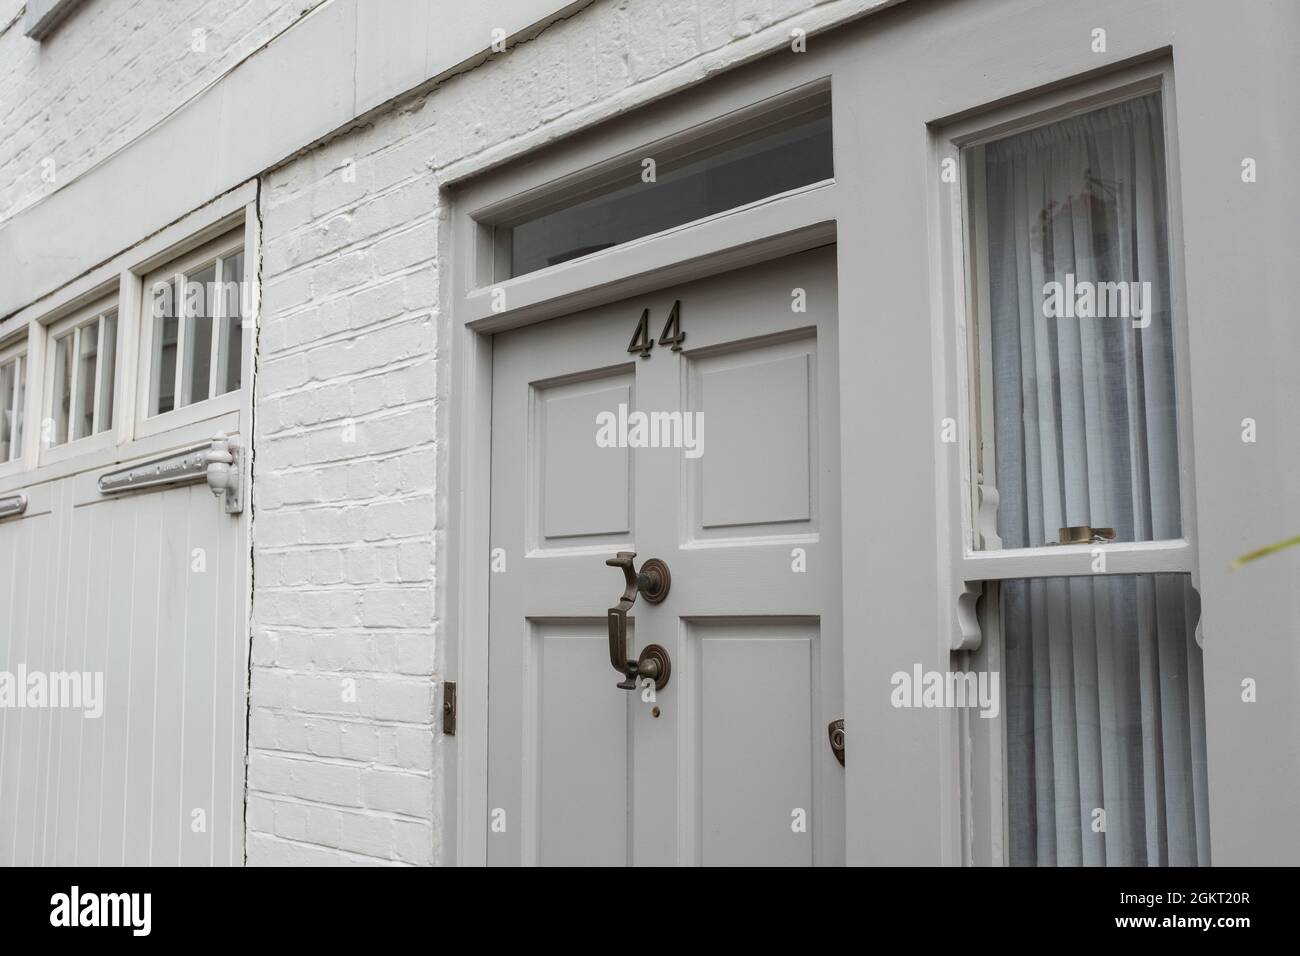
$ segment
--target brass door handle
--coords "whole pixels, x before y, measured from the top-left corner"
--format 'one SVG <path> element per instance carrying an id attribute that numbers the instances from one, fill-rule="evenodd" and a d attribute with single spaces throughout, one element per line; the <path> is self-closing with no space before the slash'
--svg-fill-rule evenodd
<path id="1" fill-rule="evenodd" d="M 666 649 L 656 644 L 647 645 L 636 660 L 628 659 L 627 616 L 640 593 L 648 603 L 659 603 L 667 597 L 671 584 L 671 577 L 667 565 L 659 559 L 647 559 L 638 574 L 633 563 L 635 552 L 618 552 L 616 556 L 606 561 L 607 566 L 622 568 L 625 579 L 625 590 L 617 605 L 607 611 L 610 663 L 625 678 L 615 686 L 622 689 L 635 690 L 637 678 L 649 678 L 655 681 L 656 689 L 662 689 L 668 682 L 671 670 L 671 662 Z"/>

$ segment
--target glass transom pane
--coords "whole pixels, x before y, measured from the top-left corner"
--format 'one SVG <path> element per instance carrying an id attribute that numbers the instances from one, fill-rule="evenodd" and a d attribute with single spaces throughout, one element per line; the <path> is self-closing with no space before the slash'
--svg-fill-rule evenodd
<path id="1" fill-rule="evenodd" d="M 99 322 L 93 322 L 80 328 L 77 338 L 77 383 L 72 422 L 74 440 L 86 437 L 94 432 L 97 359 L 99 352 Z"/>
<path id="2" fill-rule="evenodd" d="M 244 257 L 242 251 L 223 260 L 223 299 L 221 303 L 217 369 L 216 374 L 216 392 L 222 394 L 239 389 L 241 381 L 242 341 L 243 263 Z"/>
<path id="3" fill-rule="evenodd" d="M 72 388 L 74 333 L 70 332 L 55 340 L 55 354 L 53 371 L 50 430 L 48 440 L 50 445 L 60 445 L 68 441 L 72 398 Z"/>
<path id="4" fill-rule="evenodd" d="M 213 334 L 213 321 L 218 290 L 216 286 L 217 267 L 215 263 L 185 277 L 184 320 L 184 358 L 181 386 L 181 405 L 188 405 L 210 398 Z"/>
<path id="5" fill-rule="evenodd" d="M 22 358 L 14 358 L 0 365 L 0 463 L 5 463 L 19 456 L 21 447 L 21 421 L 23 389 L 22 376 Z"/>
<path id="6" fill-rule="evenodd" d="M 103 350 L 101 355 L 98 394 L 98 430 L 102 432 L 113 427 L 114 410 L 115 374 L 117 327 L 117 313 L 111 312 L 103 318 Z"/>
<path id="7" fill-rule="evenodd" d="M 153 319 L 151 376 L 149 412 L 155 415 L 171 411 L 176 405 L 176 354 L 179 332 L 179 314 L 177 290 L 180 281 L 159 281 L 152 290 L 151 309 Z"/>
<path id="8" fill-rule="evenodd" d="M 645 164 L 629 172 L 627 182 L 586 199 L 532 218 L 509 227 L 510 277 L 522 275 L 793 189 L 834 177 L 830 104 L 780 126 L 746 136 L 667 168 L 656 168 L 653 181 L 647 181 Z"/>
<path id="9" fill-rule="evenodd" d="M 1167 231 L 1166 170 L 1160 98 L 1154 93 L 969 149 L 965 158 L 972 197 L 973 285 L 982 333 L 977 377 L 981 393 L 982 484 L 995 486 L 999 496 L 997 531 L 1003 548 L 1024 548 L 1059 543 L 1067 527 L 1119 541 L 1151 541 L 1181 536 L 1178 435 Z"/>
<path id="10" fill-rule="evenodd" d="M 206 265 L 169 280 L 160 280 L 151 288 L 153 333 L 148 415 L 154 416 L 197 404 L 241 387 L 243 272 L 243 251 L 217 258 Z"/>

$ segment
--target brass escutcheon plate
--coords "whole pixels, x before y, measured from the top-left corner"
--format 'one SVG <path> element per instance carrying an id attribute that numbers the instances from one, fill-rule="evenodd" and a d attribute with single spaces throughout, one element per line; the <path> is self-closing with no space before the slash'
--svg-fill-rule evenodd
<path id="1" fill-rule="evenodd" d="M 658 666 L 658 674 L 655 680 L 655 690 L 662 690 L 668 684 L 671 674 L 671 663 L 669 655 L 665 648 L 657 644 L 649 644 L 641 652 L 638 659 L 638 667 L 643 667 L 647 661 L 654 661 Z"/>
<path id="2" fill-rule="evenodd" d="M 644 600 L 652 604 L 661 603 L 668 595 L 671 585 L 671 576 L 668 566 L 662 559 L 650 558 L 642 563 L 639 574 L 644 576 L 650 581 L 650 585 L 640 592 Z"/>

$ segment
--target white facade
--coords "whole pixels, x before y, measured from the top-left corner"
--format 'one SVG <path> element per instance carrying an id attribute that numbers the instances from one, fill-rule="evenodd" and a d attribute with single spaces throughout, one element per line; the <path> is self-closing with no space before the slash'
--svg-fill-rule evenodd
<path id="1" fill-rule="evenodd" d="M 22 455 L 0 466 L 0 496 L 26 494 L 27 513 L 0 521 L 0 667 L 12 670 L 37 634 L 54 656 L 20 662 L 56 670 L 78 638 L 112 670 L 113 643 L 88 622 L 106 593 L 129 594 L 109 578 L 73 599 L 105 553 L 95 534 L 99 475 L 193 446 L 223 429 L 246 446 L 247 507 L 232 517 L 198 485 L 156 493 L 186 500 L 167 525 L 191 513 L 237 543 L 220 565 L 234 576 L 209 595 L 183 575 L 163 592 L 239 609 L 202 645 L 240 672 L 208 700 L 212 726 L 241 728 L 247 679 L 247 778 L 219 781 L 247 813 L 221 833 L 249 865 L 474 864 L 492 859 L 488 716 L 491 516 L 492 335 L 835 243 L 837 266 L 841 606 L 847 751 L 839 855 L 851 864 L 1005 862 L 985 794 L 1001 788 L 984 742 L 951 712 L 891 708 L 889 676 L 903 668 L 948 669 L 989 646 L 969 610 L 964 583 L 1048 574 L 1028 557 L 968 553 L 961 452 L 934 439 L 945 419 L 968 421 L 961 298 L 960 202 L 940 173 L 964 137 L 1040 112 L 1067 115 L 1125 88 L 1159 90 L 1171 122 L 1172 261 L 1178 326 L 1185 534 L 1161 553 L 1109 545 L 1107 573 L 1184 572 L 1200 592 L 1211 861 L 1222 864 L 1294 863 L 1300 856 L 1291 799 L 1300 781 L 1300 716 L 1290 697 L 1300 665 L 1295 551 L 1230 571 L 1232 559 L 1300 528 L 1298 331 L 1285 306 L 1300 195 L 1287 168 L 1300 146 L 1295 102 L 1297 13 L 1290 3 L 1126 2 L 791 0 L 457 3 L 454 15 L 420 0 L 136 3 L 118 20 L 102 0 L 82 0 L 38 42 L 25 34 L 21 0 L 0 5 L 0 348 L 43 359 L 56 336 L 43 331 L 94 301 L 111 298 L 120 315 L 119 406 L 109 442 L 59 459 L 29 426 Z M 836 171 L 833 185 L 512 279 L 485 271 L 479 220 L 570 175 L 809 84 L 830 82 Z M 228 229 L 242 230 L 251 295 L 241 387 L 169 413 L 152 412 L 140 376 L 150 354 L 143 317 L 149 277 Z M 59 748 L 76 730 L 27 736 L 0 712 L 6 756 L 20 738 L 40 746 L 25 809 L 42 827 L 31 847 L 3 841 L 28 819 L 0 811 L 0 858 L 7 862 L 84 862 L 60 821 L 69 780 L 108 781 L 107 765 Z M 126 862 L 203 862 L 173 830 L 206 804 L 157 750 L 125 785 L 119 830 L 159 848 L 159 859 L 123 854 Z M 142 778 L 175 799 L 175 818 L 131 817 L 127 803 Z M 155 674 L 175 670 L 163 616 L 119 632 L 150 635 Z M 59 550 L 21 570 L 50 516 L 65 522 Z M 109 684 L 168 738 L 168 706 Z M 3 758 L 0 794 L 28 792 L 26 765 Z M 442 734 L 446 680 L 458 685 L 458 734 Z M 27 422 L 46 420 L 43 373 L 27 399 Z M 181 735 L 175 753 L 215 760 L 219 749 Z M 105 506 L 159 520 L 146 494 Z M 615 572 L 594 561 L 598 593 L 614 597 Z M 105 833 L 72 808 L 71 832 Z M 1085 573 L 1058 552 L 1050 574 Z M 180 687 L 197 680 L 181 655 Z"/>

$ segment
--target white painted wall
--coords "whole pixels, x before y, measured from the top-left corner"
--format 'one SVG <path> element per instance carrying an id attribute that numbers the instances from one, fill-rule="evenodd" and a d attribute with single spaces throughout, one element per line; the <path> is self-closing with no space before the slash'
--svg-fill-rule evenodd
<path id="1" fill-rule="evenodd" d="M 792 25 L 825 28 L 881 7 L 879 0 L 583 0 L 527 41 L 478 63 L 498 15 L 511 36 L 561 10 L 561 0 L 515 0 L 499 8 L 465 2 L 463 14 L 445 21 L 424 0 L 386 0 L 383 13 L 356 0 L 331 0 L 203 93 L 204 87 L 312 3 L 140 0 L 125 8 L 141 29 L 95 19 L 122 5 L 88 0 L 40 46 L 22 35 L 19 0 L 0 0 L 0 336 L 14 328 L 3 318 L 240 182 L 260 179 L 263 299 L 255 398 L 253 646 L 247 851 L 250 864 L 435 863 L 449 860 L 443 785 L 451 747 L 436 730 L 437 689 L 450 635 L 443 632 L 447 449 L 440 417 L 446 400 L 449 317 L 442 312 L 448 210 L 439 187 L 788 44 Z M 1214 176 L 1234 177 L 1239 156 L 1213 135 L 1224 117 L 1237 117 L 1233 144 L 1251 136 L 1250 91 L 1207 68 L 1223 56 L 1215 17 L 1193 12 L 1175 54 L 1181 96 L 1214 108 L 1213 118 L 1180 117 L 1184 146 L 1190 307 L 1227 316 L 1233 303 L 1217 272 L 1269 268 L 1242 242 L 1239 261 L 1216 265 Z M 937 734 L 919 739 L 933 760 L 896 747 L 874 806 L 853 811 L 851 848 L 864 860 L 941 860 Z M 1259 544 L 1298 513 L 1282 482 L 1295 452 L 1270 452 L 1253 484 L 1227 463 L 1233 437 L 1197 444 L 1204 507 L 1213 499 L 1236 523 L 1200 523 L 1215 568 L 1225 567 L 1241 537 Z M 1217 590 L 1207 607 L 1208 659 L 1245 648 L 1244 673 L 1288 673 L 1296 657 L 1277 633 L 1286 627 L 1278 599 L 1288 566 L 1275 565 Z M 1285 429 L 1295 383 L 1243 373 L 1268 359 L 1266 343 L 1291 337 L 1280 309 L 1244 347 L 1228 324 L 1203 323 L 1192 339 L 1196 376 L 1240 352 L 1246 401 L 1221 413 L 1225 436 L 1247 411 Z M 1268 795 L 1294 791 L 1295 764 L 1257 766 L 1259 751 L 1240 747 L 1240 764 L 1220 776 L 1214 798 L 1239 802 L 1249 774 L 1268 777 Z M 205 19 L 220 20 L 218 36 L 235 38 L 211 63 L 152 61 Z M 903 194 L 921 223 L 923 124 L 908 125 L 908 151 L 889 160 L 908 167 L 879 188 Z M 927 263 L 918 251 L 910 267 L 882 278 L 901 314 L 925 299 Z M 1269 81 L 1295 58 L 1272 49 L 1254 74 L 1259 108 L 1280 116 L 1287 102 Z M 1221 841 L 1230 863 L 1269 859 L 1248 813 Z M 1276 698 L 1251 714 L 1257 736 L 1294 741 L 1294 717 L 1279 724 Z M 1268 248 L 1278 248 L 1285 218 L 1274 205 L 1229 220 L 1237 232 L 1253 215 Z M 60 157 L 58 190 L 50 193 L 29 164 L 46 149 Z M 1025 56 L 1005 82 L 1014 93 L 1022 77 L 1061 70 Z M 1252 37 L 1268 36 L 1280 5 L 1267 4 L 1249 22 Z M 912 540 L 904 564 L 930 571 L 931 541 Z M 233 135 L 217 152 L 193 137 L 217 121 Z M 933 117 L 974 106 L 955 83 Z M 1262 489 L 1279 501 L 1272 520 L 1250 507 Z M 431 77 L 444 77 L 431 91 L 376 109 Z M 906 339 L 914 358 L 932 346 L 926 328 Z M 893 514 L 902 541 L 915 515 L 899 507 Z M 951 61 L 968 70 L 984 52 L 965 50 Z M 1171 4 L 1146 4 L 1163 31 Z M 961 19 L 975 3 L 933 4 Z M 925 487 L 915 476 L 890 473 L 898 488 Z M 1278 800 L 1260 796 L 1259 816 L 1276 817 Z M 869 91 L 836 91 L 844 110 Z M 1003 4 L 998 13 L 1011 33 L 1021 25 Z M 83 71 L 103 43 L 103 70 Z M 356 680 L 356 701 L 343 699 L 344 679 Z M 1278 158 L 1293 129 L 1270 141 Z M 886 567 L 873 588 L 895 588 Z M 1278 859 L 1294 843 L 1274 840 Z"/>
<path id="2" fill-rule="evenodd" d="M 68 183 L 114 151 L 133 140 L 318 4 L 323 0 L 129 0 L 125 2 L 82 1 L 40 43 L 24 34 L 23 0 L 0 0 L 0 223 Z"/>
<path id="3" fill-rule="evenodd" d="M 222 193 L 228 191 L 423 82 L 465 68 L 483 56 L 498 28 L 506 38 L 592 0 L 512 0 L 507 4 L 442 4 L 426 0 L 325 0 L 281 34 L 115 152 L 99 152 L 99 164 L 82 175 L 62 178 L 53 190 L 19 214 L 0 222 L 0 262 L 11 264 L 0 282 L 0 318 L 8 315 Z M 38 69 L 84 17 L 120 5 L 96 0 L 81 6 L 38 47 Z M 170 34 L 164 34 L 157 49 L 145 43 L 125 76 L 156 75 L 161 86 L 170 82 L 167 62 L 155 62 L 159 51 L 171 49 Z M 171 26 L 186 38 L 217 8 L 206 3 Z M 167 20 L 172 4 L 163 0 L 138 0 L 145 17 Z M 103 24 L 94 36 L 111 44 L 121 27 Z M 76 58 L 55 74 L 75 75 L 82 62 Z M 269 4 L 295 9 L 283 0 L 249 0 L 252 6 Z M 112 100 L 99 103 L 97 112 L 114 112 Z M 39 128 L 40 122 L 16 124 L 19 130 Z M 21 51 L 30 51 L 35 42 L 23 37 Z M 15 24 L 6 34 L 22 34 Z M 14 168 L 26 174 L 21 159 Z"/>

